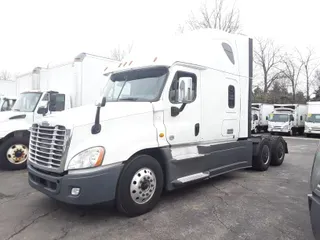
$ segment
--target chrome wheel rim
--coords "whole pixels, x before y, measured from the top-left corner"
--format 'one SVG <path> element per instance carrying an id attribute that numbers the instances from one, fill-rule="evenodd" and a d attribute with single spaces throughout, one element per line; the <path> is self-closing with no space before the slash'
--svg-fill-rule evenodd
<path id="1" fill-rule="evenodd" d="M 9 162 L 16 165 L 24 163 L 27 159 L 28 154 L 29 150 L 28 147 L 23 144 L 13 144 L 7 151 L 7 152 L 6 156 Z"/>
<path id="2" fill-rule="evenodd" d="M 133 201 L 138 204 L 144 204 L 148 202 L 151 199 L 155 192 L 156 186 L 156 177 L 154 173 L 151 169 L 147 168 L 142 168 L 135 173 L 132 179 L 130 186 L 130 194 Z"/>

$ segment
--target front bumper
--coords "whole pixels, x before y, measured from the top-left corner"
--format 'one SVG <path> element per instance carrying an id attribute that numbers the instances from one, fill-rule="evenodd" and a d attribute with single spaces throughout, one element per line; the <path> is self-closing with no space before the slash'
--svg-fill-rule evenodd
<path id="1" fill-rule="evenodd" d="M 101 169 L 93 171 L 89 171 L 79 174 L 67 174 L 62 176 L 56 175 L 51 175 L 35 168 L 32 165 L 28 164 L 28 168 L 29 182 L 30 186 L 47 195 L 50 197 L 62 202 L 78 205 L 91 205 L 100 203 L 109 202 L 115 199 L 117 183 L 123 166 L 123 164 L 120 164 L 107 167 L 101 167 Z M 80 193 L 76 196 L 71 195 L 71 188 L 80 188 Z"/>
<path id="2" fill-rule="evenodd" d="M 320 240 L 320 197 L 319 197 L 314 194 L 308 194 L 308 201 L 310 218 L 313 232 L 314 236 L 316 240 Z"/>
<path id="3" fill-rule="evenodd" d="M 272 132 L 276 133 L 274 132 L 283 133 L 289 133 L 289 130 L 287 129 L 271 128 L 268 128 L 268 132 Z"/>
<path id="4" fill-rule="evenodd" d="M 307 134 L 320 135 L 320 131 L 319 131 L 305 130 L 304 133 Z"/>

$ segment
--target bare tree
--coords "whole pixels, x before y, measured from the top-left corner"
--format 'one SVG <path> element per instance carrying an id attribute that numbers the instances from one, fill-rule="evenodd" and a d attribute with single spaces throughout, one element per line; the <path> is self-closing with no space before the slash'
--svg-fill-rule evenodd
<path id="1" fill-rule="evenodd" d="M 0 73 L 0 80 L 11 80 L 11 75 L 8 71 L 4 70 Z"/>
<path id="2" fill-rule="evenodd" d="M 201 6 L 199 16 L 196 16 L 192 13 L 187 23 L 188 27 L 192 30 L 207 28 L 219 29 L 229 33 L 236 33 L 240 31 L 240 17 L 239 10 L 235 7 L 234 3 L 231 8 L 227 8 L 224 0 L 214 0 L 214 4 L 211 8 L 205 3 Z"/>
<path id="3" fill-rule="evenodd" d="M 110 58 L 112 58 L 112 59 L 120 61 L 127 55 L 131 52 L 133 45 L 134 44 L 130 44 L 128 45 L 126 50 L 121 49 L 120 46 L 117 47 L 111 50 L 110 54 Z"/>
<path id="4" fill-rule="evenodd" d="M 297 88 L 299 82 L 299 78 L 303 64 L 300 64 L 302 63 L 296 61 L 296 60 L 293 56 L 287 55 L 286 55 L 282 62 L 284 65 L 284 67 L 282 71 L 281 72 L 283 76 L 283 78 L 286 78 L 290 83 L 292 90 L 292 100 L 294 101 L 296 100 L 296 96 Z"/>
<path id="5" fill-rule="evenodd" d="M 263 90 L 265 94 L 266 94 L 271 86 L 276 80 L 280 79 L 282 75 L 280 70 L 279 69 L 283 57 L 281 53 L 281 47 L 275 46 L 273 40 L 269 39 L 258 38 L 257 40 L 256 38 L 257 46 L 254 52 L 254 61 L 261 70 L 262 70 L 263 74 L 263 83 L 264 85 Z"/>
<path id="6" fill-rule="evenodd" d="M 299 56 L 299 60 L 303 67 L 306 81 L 306 96 L 308 102 L 310 98 L 310 89 L 312 82 L 312 76 L 314 72 L 317 68 L 319 66 L 319 62 L 315 62 L 315 53 L 314 49 L 308 48 L 307 47 L 307 51 L 306 55 L 302 56 L 304 55 L 297 49 L 296 50 Z"/>

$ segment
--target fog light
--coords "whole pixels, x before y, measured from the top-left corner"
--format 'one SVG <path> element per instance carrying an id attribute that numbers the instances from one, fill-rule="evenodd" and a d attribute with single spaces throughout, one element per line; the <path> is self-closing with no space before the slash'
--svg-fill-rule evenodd
<path id="1" fill-rule="evenodd" d="M 78 196 L 80 193 L 80 188 L 72 188 L 71 191 L 71 195 L 76 196 Z"/>

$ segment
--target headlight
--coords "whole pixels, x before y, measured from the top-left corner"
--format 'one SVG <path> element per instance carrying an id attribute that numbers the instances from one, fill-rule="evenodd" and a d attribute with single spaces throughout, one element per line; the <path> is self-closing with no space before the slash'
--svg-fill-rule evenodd
<path id="1" fill-rule="evenodd" d="M 288 130 L 288 126 L 287 125 L 283 127 L 283 130 Z"/>
<path id="2" fill-rule="evenodd" d="M 320 157 L 319 146 L 315 155 L 314 161 L 311 173 L 311 177 L 310 182 L 312 192 L 313 190 L 314 192 L 320 182 Z"/>
<path id="3" fill-rule="evenodd" d="M 105 152 L 103 147 L 94 147 L 83 151 L 78 154 L 71 159 L 68 166 L 68 170 L 75 169 L 79 169 L 96 167 L 101 166 L 104 156 L 104 152 Z"/>

